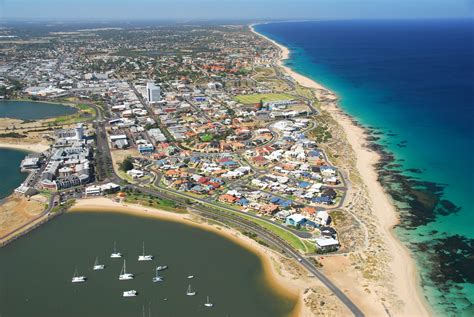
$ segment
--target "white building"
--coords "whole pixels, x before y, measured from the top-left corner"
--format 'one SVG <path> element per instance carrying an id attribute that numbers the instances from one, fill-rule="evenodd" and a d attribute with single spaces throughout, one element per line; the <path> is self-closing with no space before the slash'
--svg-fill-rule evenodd
<path id="1" fill-rule="evenodd" d="M 159 102 L 161 99 L 160 91 L 161 93 L 160 87 L 159 87 L 152 83 L 147 83 L 146 89 L 147 91 L 147 99 L 149 103 L 152 103 Z"/>
<path id="2" fill-rule="evenodd" d="M 82 140 L 84 137 L 84 128 L 82 123 L 78 123 L 76 127 L 75 128 L 75 139 L 78 140 Z"/>

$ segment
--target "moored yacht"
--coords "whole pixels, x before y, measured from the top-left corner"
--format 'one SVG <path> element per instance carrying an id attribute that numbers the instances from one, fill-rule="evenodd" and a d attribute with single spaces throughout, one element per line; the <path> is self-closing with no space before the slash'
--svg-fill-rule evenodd
<path id="1" fill-rule="evenodd" d="M 97 258 L 96 256 L 95 262 L 93 266 L 93 270 L 103 270 L 105 267 L 105 265 L 101 264 L 99 264 L 98 256 Z"/>
<path id="2" fill-rule="evenodd" d="M 78 273 L 77 266 L 76 268 L 72 279 L 72 283 L 77 283 L 84 282 L 86 281 L 86 277 L 84 276 L 79 276 Z"/>
<path id="3" fill-rule="evenodd" d="M 109 256 L 112 258 L 121 258 L 122 256 L 123 255 L 119 252 L 117 252 L 116 243 L 114 240 L 114 248 L 113 253 Z"/>
<path id="4" fill-rule="evenodd" d="M 139 255 L 138 257 L 138 261 L 149 261 L 153 260 L 153 256 L 151 255 L 145 255 L 145 246 L 143 241 L 142 251 L 142 255 Z"/>
<path id="5" fill-rule="evenodd" d="M 123 297 L 134 297 L 138 295 L 136 294 L 138 294 L 136 290 L 127 290 L 129 291 L 124 291 L 123 293 Z"/>
<path id="6" fill-rule="evenodd" d="M 213 307 L 213 302 L 212 304 L 209 300 L 209 296 L 207 296 L 207 300 L 205 304 L 204 305 L 204 306 L 209 307 Z"/>
<path id="7" fill-rule="evenodd" d="M 193 279 L 194 277 L 194 275 L 188 275 L 187 278 L 189 279 Z"/>
<path id="8" fill-rule="evenodd" d="M 191 285 L 189 285 L 187 289 L 186 295 L 189 296 L 193 296 L 197 293 L 196 292 L 192 290 Z"/>
<path id="9" fill-rule="evenodd" d="M 161 266 L 157 266 L 156 269 L 158 271 L 166 270 L 168 267 L 165 265 Z"/>
<path id="10" fill-rule="evenodd" d="M 158 274 L 158 270 L 155 270 L 155 277 L 152 278 L 152 281 L 155 282 L 159 282 L 163 281 L 163 277 L 159 276 Z"/>
<path id="11" fill-rule="evenodd" d="M 126 262 L 124 259 L 124 261 L 121 272 L 119 276 L 119 280 L 130 280 L 134 278 L 134 275 L 131 273 L 127 273 L 126 270 Z"/>

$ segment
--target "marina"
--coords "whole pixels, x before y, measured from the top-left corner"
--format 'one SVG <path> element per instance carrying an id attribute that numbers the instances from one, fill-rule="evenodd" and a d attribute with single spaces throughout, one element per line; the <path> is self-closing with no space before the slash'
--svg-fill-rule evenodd
<path id="1" fill-rule="evenodd" d="M 13 313 L 23 315 L 52 316 L 56 310 L 63 312 L 62 316 L 131 316 L 141 311 L 143 305 L 151 304 L 152 316 L 170 315 L 189 316 L 225 316 L 229 313 L 239 316 L 285 316 L 293 310 L 294 302 L 277 294 L 272 285 L 265 283 L 262 277 L 263 269 L 258 257 L 228 240 L 206 231 L 176 223 L 120 214 L 86 213 L 67 213 L 47 223 L 41 230 L 37 230 L 0 250 L 0 270 L 11 274 L 0 274 L 0 315 L 9 316 Z M 157 255 L 161 266 L 164 261 L 169 268 L 159 275 L 154 261 L 137 262 L 138 256 L 144 252 L 136 249 L 145 240 L 147 253 Z M 116 239 L 116 252 L 123 252 L 122 262 L 109 257 L 111 244 Z M 194 278 L 190 290 L 196 296 L 186 296 L 189 272 L 193 272 Z M 117 277 L 122 268 L 124 274 L 133 274 L 135 279 L 120 281 Z M 74 277 L 84 277 L 84 282 L 71 283 L 71 269 L 77 268 Z M 103 265 L 107 268 L 95 273 L 91 264 Z M 31 261 L 22 261 L 28 255 L 37 265 L 31 266 Z M 158 284 L 152 281 L 155 277 L 163 278 Z M 48 300 L 51 293 L 55 293 L 55 301 Z M 60 236 L 62 243 L 51 243 Z M 60 259 L 55 259 L 54 254 L 63 254 Z M 41 247 L 42 253 L 33 252 Z M 219 250 L 219 255 L 214 254 L 213 250 Z M 207 304 L 213 304 L 212 312 Z M 173 233 L 173 240 L 167 238 Z"/>

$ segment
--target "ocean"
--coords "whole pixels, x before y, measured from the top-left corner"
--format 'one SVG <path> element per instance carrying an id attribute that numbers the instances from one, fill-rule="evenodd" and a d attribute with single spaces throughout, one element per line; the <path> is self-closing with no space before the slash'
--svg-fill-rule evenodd
<path id="1" fill-rule="evenodd" d="M 378 166 L 380 180 L 399 207 L 402 221 L 396 232 L 400 238 L 415 254 L 425 295 L 436 314 L 446 316 L 472 316 L 474 312 L 474 206 L 473 202 L 474 150 L 474 20 L 397 20 L 288 22 L 257 25 L 255 29 L 289 48 L 292 53 L 286 65 L 322 84 L 339 95 L 341 107 L 369 130 L 374 141 L 373 146 L 382 152 L 384 159 Z"/>

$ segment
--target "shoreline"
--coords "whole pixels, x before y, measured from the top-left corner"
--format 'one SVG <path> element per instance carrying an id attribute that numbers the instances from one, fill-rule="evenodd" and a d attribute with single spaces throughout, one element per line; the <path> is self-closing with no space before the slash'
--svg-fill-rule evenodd
<path id="1" fill-rule="evenodd" d="M 395 279 L 394 284 L 395 292 L 403 302 L 404 310 L 401 315 L 423 316 L 434 315 L 422 291 L 418 269 L 410 251 L 396 235 L 393 228 L 400 223 L 399 215 L 391 198 L 378 180 L 378 175 L 375 165 L 381 158 L 380 154 L 369 149 L 366 145 L 367 130 L 363 127 L 354 123 L 352 118 L 340 108 L 338 104 L 334 103 L 325 109 L 344 131 L 346 137 L 356 156 L 356 167 L 367 189 L 380 229 L 391 257 L 391 272 Z M 283 63 L 290 57 L 291 52 L 288 48 L 262 34 L 258 33 L 254 28 L 253 23 L 250 27 L 251 32 L 267 40 L 279 48 L 281 52 L 277 65 L 284 69 L 296 82 L 305 87 L 315 89 L 318 98 L 318 90 L 334 96 L 333 102 L 338 98 L 333 92 L 319 83 L 305 76 L 295 72 Z M 365 303 L 362 307 L 371 303 Z"/>
<path id="2" fill-rule="evenodd" d="M 66 212 L 70 213 L 77 213 L 81 212 L 92 213 L 100 212 L 107 213 L 117 213 L 140 217 L 151 218 L 180 223 L 188 226 L 192 226 L 218 235 L 229 240 L 257 256 L 262 264 L 263 274 L 262 278 L 264 282 L 275 294 L 288 300 L 294 302 L 294 306 L 288 316 L 294 317 L 301 316 L 309 316 L 304 310 L 303 296 L 302 291 L 288 275 L 284 277 L 278 272 L 275 266 L 272 262 L 277 260 L 281 255 L 277 254 L 273 251 L 262 246 L 254 240 L 223 224 L 211 224 L 204 219 L 189 213 L 182 214 L 144 206 L 124 203 L 119 203 L 104 197 L 98 197 L 94 198 L 80 199 Z"/>
<path id="3" fill-rule="evenodd" d="M 41 153 L 49 149 L 49 145 L 44 144 L 40 143 L 23 143 L 25 142 L 12 143 L 1 141 L 0 142 L 0 148 L 17 150 L 27 152 Z"/>

